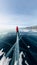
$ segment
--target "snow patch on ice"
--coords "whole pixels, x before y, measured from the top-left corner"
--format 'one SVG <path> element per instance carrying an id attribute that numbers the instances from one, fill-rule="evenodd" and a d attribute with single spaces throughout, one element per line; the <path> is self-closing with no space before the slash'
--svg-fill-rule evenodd
<path id="1" fill-rule="evenodd" d="M 11 59 L 8 57 L 6 59 L 5 52 L 4 54 L 3 49 L 1 49 L 0 52 L 0 56 L 2 56 L 3 54 L 3 56 L 0 61 L 0 65 L 9 65 L 9 63 Z"/>

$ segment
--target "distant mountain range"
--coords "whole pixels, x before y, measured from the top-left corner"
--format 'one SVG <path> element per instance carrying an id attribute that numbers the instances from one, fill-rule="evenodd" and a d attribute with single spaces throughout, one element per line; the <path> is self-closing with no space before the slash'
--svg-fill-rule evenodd
<path id="1" fill-rule="evenodd" d="M 24 28 L 26 29 L 36 29 L 37 31 L 37 26 L 31 26 L 29 27 Z"/>
<path id="2" fill-rule="evenodd" d="M 35 32 L 36 31 L 37 33 L 37 26 L 29 26 L 31 27 L 27 27 L 23 28 L 26 30 L 30 30 Z"/>

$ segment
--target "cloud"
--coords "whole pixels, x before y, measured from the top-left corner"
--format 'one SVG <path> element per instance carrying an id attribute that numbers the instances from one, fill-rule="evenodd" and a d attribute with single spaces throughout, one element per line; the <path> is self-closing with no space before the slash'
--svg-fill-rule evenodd
<path id="1" fill-rule="evenodd" d="M 11 15 L 5 14 L 7 15 L 3 14 L 1 15 L 0 16 L 0 25 L 14 25 L 23 26 L 21 25 L 25 26 L 36 25 L 37 23 L 37 16 L 24 15 Z"/>
<path id="2" fill-rule="evenodd" d="M 36 25 L 37 23 L 37 0 L 5 0 L 7 1 L 3 0 L 0 0 L 0 25 L 12 25 L 17 26 L 15 25 L 21 26 L 25 26 Z"/>

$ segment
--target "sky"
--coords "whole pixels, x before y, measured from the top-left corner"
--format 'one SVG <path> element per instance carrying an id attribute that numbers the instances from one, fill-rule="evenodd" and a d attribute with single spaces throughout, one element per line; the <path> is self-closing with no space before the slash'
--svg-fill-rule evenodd
<path id="1" fill-rule="evenodd" d="M 22 26 L 23 27 L 28 26 L 37 25 L 37 0 L 0 0 L 0 26 L 3 25 L 1 26 L 5 25 L 3 26 L 9 26 L 10 24 L 11 27 L 16 26 Z"/>

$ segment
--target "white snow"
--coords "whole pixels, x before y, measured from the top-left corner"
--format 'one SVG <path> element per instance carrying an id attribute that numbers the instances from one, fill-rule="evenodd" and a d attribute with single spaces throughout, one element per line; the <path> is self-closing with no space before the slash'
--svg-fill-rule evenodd
<path id="1" fill-rule="evenodd" d="M 10 62 L 11 58 L 8 57 L 6 58 L 5 53 L 3 52 L 3 49 L 0 50 L 0 56 L 3 55 L 2 59 L 0 60 L 0 65 L 9 65 L 9 62 Z M 3 54 L 4 54 L 4 55 Z"/>
<path id="2" fill-rule="evenodd" d="M 25 64 L 28 65 L 29 65 L 27 61 L 28 60 L 25 60 Z"/>
<path id="3" fill-rule="evenodd" d="M 11 58 L 7 57 L 6 59 L 5 52 L 4 54 L 3 49 L 1 49 L 0 52 L 0 56 L 3 55 L 3 56 L 0 61 L 0 65 L 9 65 L 9 64 L 11 60 Z M 23 58 L 22 60 L 22 55 L 25 57 L 24 53 L 22 51 L 19 55 L 19 65 L 22 65 Z M 15 61 L 14 65 L 17 65 L 18 61 Z M 25 64 L 28 65 L 29 65 L 26 60 L 25 59 Z"/>
<path id="4" fill-rule="evenodd" d="M 22 60 L 23 62 L 22 55 L 25 57 L 25 56 L 23 52 L 21 52 L 19 58 L 19 65 L 22 65 Z M 15 61 L 14 65 L 17 65 L 18 63 L 18 61 Z"/>
<path id="5" fill-rule="evenodd" d="M 29 44 L 27 47 L 30 48 Z"/>

